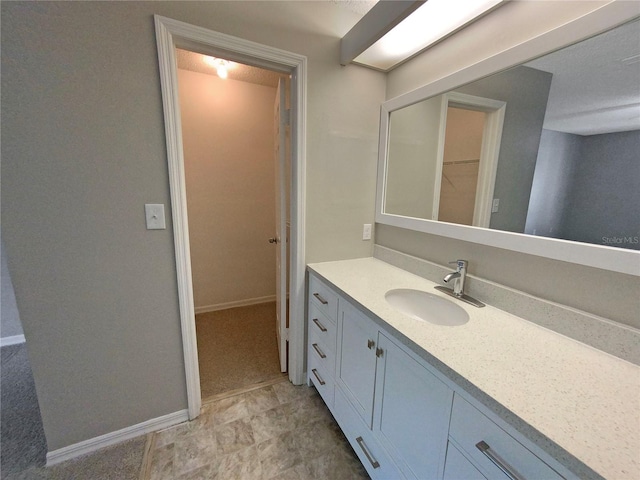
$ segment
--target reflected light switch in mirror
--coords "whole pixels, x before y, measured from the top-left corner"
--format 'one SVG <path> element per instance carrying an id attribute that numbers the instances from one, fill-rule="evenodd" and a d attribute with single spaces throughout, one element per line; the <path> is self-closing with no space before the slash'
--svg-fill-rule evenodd
<path id="1" fill-rule="evenodd" d="M 164 208 L 164 204 L 145 204 L 146 229 L 165 229 L 166 227 L 165 223 Z"/>

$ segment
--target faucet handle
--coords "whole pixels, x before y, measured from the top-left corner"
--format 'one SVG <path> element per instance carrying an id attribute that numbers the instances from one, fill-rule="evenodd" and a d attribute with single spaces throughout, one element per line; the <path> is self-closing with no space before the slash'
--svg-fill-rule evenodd
<path id="1" fill-rule="evenodd" d="M 459 259 L 457 260 L 448 262 L 448 263 L 453 265 L 457 265 L 458 271 L 463 268 L 466 268 L 466 266 L 468 263 L 468 261 L 466 260 Z"/>

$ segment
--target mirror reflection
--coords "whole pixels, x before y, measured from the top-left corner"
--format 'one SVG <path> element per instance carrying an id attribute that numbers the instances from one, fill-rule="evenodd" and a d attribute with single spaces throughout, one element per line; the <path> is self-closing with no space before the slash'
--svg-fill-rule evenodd
<path id="1" fill-rule="evenodd" d="M 640 249 L 640 41 L 640 21 L 634 21 L 605 33 L 506 71 L 498 73 L 390 113 L 385 175 L 383 213 L 633 249 Z"/>

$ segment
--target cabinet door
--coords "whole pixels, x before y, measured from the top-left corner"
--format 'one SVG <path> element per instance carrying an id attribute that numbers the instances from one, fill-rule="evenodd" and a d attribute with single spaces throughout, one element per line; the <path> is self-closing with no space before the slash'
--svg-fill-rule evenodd
<path id="1" fill-rule="evenodd" d="M 382 350 L 378 363 L 376 381 L 373 431 L 408 478 L 414 478 L 422 480 L 441 478 L 445 460 L 449 421 L 454 392 L 435 376 L 411 354 L 380 333 L 379 338 L 379 346 Z"/>
<path id="2" fill-rule="evenodd" d="M 336 374 L 336 382 L 341 388 L 354 408 L 359 414 L 367 426 L 371 429 L 372 420 L 376 365 L 377 327 L 370 319 L 346 302 L 341 302 L 338 326 L 338 366 Z"/>

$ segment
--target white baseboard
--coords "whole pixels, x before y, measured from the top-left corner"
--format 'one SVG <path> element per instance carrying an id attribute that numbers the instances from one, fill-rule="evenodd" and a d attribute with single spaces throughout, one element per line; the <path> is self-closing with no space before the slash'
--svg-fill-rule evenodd
<path id="1" fill-rule="evenodd" d="M 0 347 L 3 347 L 17 344 L 24 343 L 25 341 L 25 336 L 23 335 L 14 335 L 16 336 L 12 336 L 0 338 Z"/>
<path id="2" fill-rule="evenodd" d="M 259 297 L 255 298 L 237 301 L 205 306 L 195 307 L 195 312 L 196 314 L 228 309 L 232 308 L 239 307 L 254 305 L 263 303 L 274 302 L 276 301 L 276 295 L 271 295 L 269 296 Z"/>
<path id="3" fill-rule="evenodd" d="M 157 431 L 188 420 L 188 409 L 179 411 L 152 419 L 146 421 L 117 431 L 106 434 L 55 450 L 47 453 L 46 458 L 46 465 L 51 466 L 62 462 L 106 447 L 118 443 L 155 431 Z"/>

